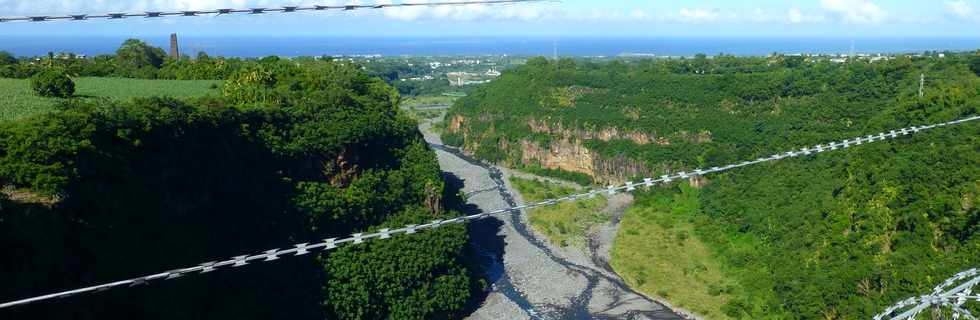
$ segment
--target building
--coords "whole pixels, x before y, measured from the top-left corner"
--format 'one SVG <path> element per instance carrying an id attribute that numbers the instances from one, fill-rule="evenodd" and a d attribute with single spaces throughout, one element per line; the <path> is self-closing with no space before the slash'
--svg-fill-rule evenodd
<path id="1" fill-rule="evenodd" d="M 172 33 L 170 37 L 170 56 L 174 59 L 179 59 L 180 55 L 178 46 L 177 35 L 176 33 Z"/>

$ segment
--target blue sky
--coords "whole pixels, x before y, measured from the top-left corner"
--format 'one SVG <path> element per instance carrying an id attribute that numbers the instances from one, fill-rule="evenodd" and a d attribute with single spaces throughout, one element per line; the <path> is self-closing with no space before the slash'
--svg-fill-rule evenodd
<path id="1" fill-rule="evenodd" d="M 457 7 L 368 10 L 357 12 L 329 12 L 156 19 L 132 19 L 108 21 L 27 23 L 9 22 L 0 24 L 0 35 L 63 35 L 152 36 L 177 32 L 187 36 L 319 35 L 326 36 L 413 36 L 429 37 L 448 36 L 503 36 L 710 37 L 980 37 L 980 0 L 944 0 L 924 1 L 902 0 L 861 0 L 747 1 L 566 0 L 559 2 L 498 6 L 473 5 Z M 141 11 L 257 7 L 272 7 L 295 4 L 350 4 L 393 3 L 385 0 L 315 1 L 257 0 L 0 0 L 0 16 L 74 13 L 137 12 Z M 428 2 L 423 0 L 405 2 Z"/>

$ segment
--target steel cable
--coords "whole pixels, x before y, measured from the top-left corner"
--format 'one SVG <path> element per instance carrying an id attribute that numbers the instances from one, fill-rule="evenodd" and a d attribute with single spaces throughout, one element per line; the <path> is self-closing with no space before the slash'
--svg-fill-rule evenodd
<path id="1" fill-rule="evenodd" d="M 383 9 L 405 7 L 434 7 L 480 5 L 502 5 L 550 1 L 554 0 L 476 0 L 471 1 L 434 2 L 430 3 L 400 3 L 364 5 L 360 4 L 340 5 L 333 5 L 286 6 L 275 8 L 254 8 L 191 10 L 134 12 L 130 13 L 121 12 L 90 14 L 61 14 L 17 16 L 6 16 L 0 17 L 0 22 L 28 21 L 33 22 L 60 21 L 80 21 L 100 19 L 114 20 L 139 17 L 148 18 L 179 17 L 190 17 L 204 15 L 253 14 L 276 13 L 289 13 L 309 11 L 326 11 L 330 10 L 349 11 L 365 9 Z"/>
<path id="2" fill-rule="evenodd" d="M 980 286 L 980 269 L 971 269 L 955 275 L 934 288 L 931 294 L 918 297 L 914 297 L 903 300 L 892 306 L 875 316 L 872 320 L 912 320 L 924 311 L 932 307 L 947 307 L 954 315 L 954 320 L 958 317 L 965 319 L 977 319 L 962 306 L 968 301 L 980 302 L 980 296 L 975 295 L 974 288 Z M 952 288 L 953 284 L 958 286 Z M 904 312 L 896 315 L 900 311 Z"/>
<path id="3" fill-rule="evenodd" d="M 426 224 L 410 225 L 397 229 L 383 229 L 374 233 L 357 233 L 345 238 L 331 238 L 313 243 L 301 243 L 287 249 L 272 249 L 257 254 L 236 256 L 229 259 L 202 263 L 196 266 L 170 270 L 150 275 L 93 286 L 23 299 L 0 304 L 0 309 L 47 300 L 100 291 L 120 287 L 146 284 L 152 281 L 175 279 L 189 274 L 214 272 L 218 270 L 244 266 L 256 262 L 268 262 L 278 260 L 284 256 L 297 256 L 309 254 L 315 250 L 324 251 L 332 250 L 344 245 L 358 245 L 370 240 L 386 240 L 400 234 L 406 235 L 451 224 L 462 223 L 507 213 L 519 213 L 524 210 L 587 198 L 616 194 L 622 192 L 632 192 L 641 187 L 649 188 L 663 183 L 732 170 L 738 168 L 763 163 L 818 154 L 896 138 L 938 128 L 957 125 L 980 120 L 980 115 L 957 120 L 924 126 L 914 126 L 851 139 L 803 148 L 726 166 L 707 169 L 697 169 L 690 172 L 681 172 L 656 178 L 647 178 L 640 182 L 627 182 L 621 185 L 612 185 L 604 188 L 524 205 L 443 220 L 435 220 Z M 944 283 L 947 287 L 961 278 L 955 278 Z M 910 306 L 922 301 L 911 299 L 906 301 Z M 896 307 L 885 311 L 889 314 L 903 307 Z M 942 286 L 935 288 L 938 293 L 946 288 Z"/>

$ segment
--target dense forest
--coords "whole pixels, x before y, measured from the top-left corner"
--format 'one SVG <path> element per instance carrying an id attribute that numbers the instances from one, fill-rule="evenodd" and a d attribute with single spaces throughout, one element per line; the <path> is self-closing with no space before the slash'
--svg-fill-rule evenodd
<path id="1" fill-rule="evenodd" d="M 681 170 L 724 165 L 805 146 L 903 127 L 951 120 L 980 113 L 980 53 L 955 54 L 897 55 L 880 61 L 857 60 L 836 64 L 824 58 L 773 55 L 769 57 L 698 56 L 690 59 L 652 60 L 621 60 L 605 63 L 583 61 L 534 59 L 458 101 L 448 115 L 443 139 L 489 161 L 525 168 L 575 175 L 587 174 L 598 182 L 617 182 Z M 702 188 L 684 210 L 653 210 L 693 225 L 694 235 L 709 247 L 727 275 L 739 284 L 722 308 L 729 317 L 751 319 L 867 319 L 893 302 L 925 292 L 952 274 L 980 264 L 980 126 L 970 124 L 903 139 L 813 157 L 751 167 L 709 177 L 695 184 Z M 683 191 L 669 186 L 640 195 L 636 205 L 641 207 Z M 582 156 L 591 157 L 591 162 L 559 166 Z M 919 97 L 920 75 L 925 77 L 924 90 Z"/>
<path id="2" fill-rule="evenodd" d="M 267 58 L 201 77 L 226 79 L 220 96 L 191 99 L 154 98 L 129 101 L 76 101 L 65 103 L 59 111 L 0 124 L 0 249 L 8 256 L 0 262 L 0 300 L 5 301 L 151 274 L 174 268 L 311 241 L 453 216 L 461 201 L 453 187 L 445 186 L 434 154 L 424 142 L 413 121 L 398 111 L 399 94 L 390 86 L 350 64 L 303 59 L 289 61 Z M 0 311 L 0 319 L 271 319 L 435 319 L 456 318 L 480 288 L 465 255 L 467 236 L 464 226 L 451 226 L 414 235 L 411 241 L 372 242 L 310 257 L 294 258 L 137 287 L 75 297 Z M 148 59 L 159 55 L 141 49 L 127 57 L 125 46 L 109 66 L 131 61 L 130 70 L 166 70 L 168 62 Z M 84 63 L 98 65 L 101 57 Z M 200 56 L 192 65 L 205 63 Z M 56 66 L 30 65 L 33 69 Z"/>

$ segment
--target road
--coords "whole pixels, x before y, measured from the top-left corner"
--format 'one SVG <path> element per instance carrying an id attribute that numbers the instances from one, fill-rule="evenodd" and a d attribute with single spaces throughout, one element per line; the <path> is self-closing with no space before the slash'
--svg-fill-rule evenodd
<path id="1" fill-rule="evenodd" d="M 484 259 L 484 266 L 489 270 L 485 276 L 493 287 L 483 304 L 467 318 L 472 320 L 496 319 L 685 319 L 666 307 L 632 290 L 608 267 L 608 251 L 617 226 L 613 224 L 604 226 L 590 238 L 589 248 L 555 248 L 529 227 L 525 213 L 476 221 L 470 225 L 471 244 Z M 432 130 L 432 121 L 426 121 L 419 125 L 427 141 L 436 150 L 441 167 L 451 178 L 460 180 L 473 210 L 489 211 L 518 205 L 522 200 L 506 179 L 512 173 L 505 169 L 485 164 L 441 143 L 441 139 Z M 610 201 L 609 213 L 619 215 L 630 200 L 628 196 Z"/>

